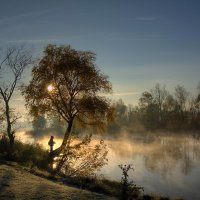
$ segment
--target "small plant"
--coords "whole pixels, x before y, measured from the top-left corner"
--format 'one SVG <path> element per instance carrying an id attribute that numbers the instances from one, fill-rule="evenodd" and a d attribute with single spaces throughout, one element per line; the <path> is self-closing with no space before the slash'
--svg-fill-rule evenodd
<path id="1" fill-rule="evenodd" d="M 138 197 L 140 193 L 140 190 L 144 191 L 142 187 L 138 187 L 133 183 L 135 182 L 131 181 L 128 180 L 129 174 L 128 174 L 130 170 L 133 170 L 134 172 L 134 169 L 131 164 L 125 165 L 121 165 L 123 164 L 119 165 L 119 167 L 122 171 L 123 175 L 121 181 L 121 191 L 120 200 L 130 200 Z"/>

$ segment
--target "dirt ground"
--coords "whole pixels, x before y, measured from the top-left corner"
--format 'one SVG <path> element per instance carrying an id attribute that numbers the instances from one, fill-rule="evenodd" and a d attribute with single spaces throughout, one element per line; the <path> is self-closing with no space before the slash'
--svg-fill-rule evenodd
<path id="1" fill-rule="evenodd" d="M 34 200 L 38 199 L 47 200 L 65 200 L 63 199 L 70 200 L 101 200 L 99 199 L 106 200 L 114 200 L 114 198 L 109 197 L 95 193 L 75 188 L 62 185 L 31 174 L 20 167 L 16 165 L 17 166 L 11 166 L 4 164 L 0 164 L 0 200 L 11 200 L 15 199 L 20 200 Z"/>

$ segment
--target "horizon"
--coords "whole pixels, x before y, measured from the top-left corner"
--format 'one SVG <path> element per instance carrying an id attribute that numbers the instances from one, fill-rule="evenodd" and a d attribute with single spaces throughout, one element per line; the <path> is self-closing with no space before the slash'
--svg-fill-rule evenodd
<path id="1" fill-rule="evenodd" d="M 126 105 L 131 104 L 135 106 L 142 92 L 148 91 L 158 83 L 162 85 L 166 85 L 166 89 L 173 93 L 175 86 L 182 85 L 194 95 L 199 81 L 200 67 L 199 47 L 200 41 L 200 16 L 199 14 L 200 2 L 196 0 L 189 1 L 185 0 L 167 1 L 152 0 L 151 2 L 143 0 L 141 1 L 126 1 L 126 3 L 119 1 L 107 1 L 95 2 L 90 0 L 84 1 L 66 1 L 62 0 L 58 2 L 52 1 L 14 1 L 2 1 L 0 16 L 1 31 L 0 35 L 1 47 L 13 44 L 26 44 L 33 47 L 35 58 L 41 58 L 42 52 L 46 44 L 69 45 L 78 50 L 83 50 L 95 52 L 97 58 L 96 63 L 103 73 L 109 76 L 109 79 L 113 86 L 113 94 L 108 97 L 115 100 L 122 99 Z M 16 105 L 20 111 L 25 100 L 17 94 L 12 103 Z M 29 68 L 24 76 L 26 82 L 31 79 Z"/>

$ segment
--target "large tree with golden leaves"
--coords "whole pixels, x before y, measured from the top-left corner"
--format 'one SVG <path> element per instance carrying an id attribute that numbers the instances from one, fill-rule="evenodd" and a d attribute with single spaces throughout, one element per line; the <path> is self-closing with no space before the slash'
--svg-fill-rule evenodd
<path id="1" fill-rule="evenodd" d="M 78 121 L 84 124 L 103 126 L 107 121 L 110 116 L 111 111 L 110 107 L 109 100 L 101 95 L 112 92 L 112 87 L 107 76 L 100 71 L 95 64 L 96 55 L 92 52 L 86 51 L 78 51 L 68 46 L 62 46 L 48 45 L 44 51 L 44 55 L 41 59 L 38 64 L 33 67 L 32 74 L 32 79 L 28 85 L 23 88 L 23 93 L 25 97 L 30 113 L 34 116 L 46 113 L 52 115 L 59 114 L 67 124 L 67 126 L 63 141 L 60 147 L 54 151 L 54 156 L 56 156 L 64 150 L 69 139 L 74 122 Z"/>

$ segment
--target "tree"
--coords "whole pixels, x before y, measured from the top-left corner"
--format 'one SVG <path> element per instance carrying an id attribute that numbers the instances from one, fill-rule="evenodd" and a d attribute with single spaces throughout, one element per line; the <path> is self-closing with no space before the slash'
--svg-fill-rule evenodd
<path id="1" fill-rule="evenodd" d="M 4 117 L 3 109 L 1 103 L 1 98 L 0 101 L 0 127 L 3 125 Z M 0 137 L 2 133 L 1 131 L 2 131 L 0 128 Z"/>
<path id="2" fill-rule="evenodd" d="M 168 94 L 165 100 L 163 107 L 164 111 L 168 113 L 171 112 L 173 112 L 175 108 L 176 104 L 176 101 L 175 101 L 173 96 L 170 94 Z"/>
<path id="3" fill-rule="evenodd" d="M 32 79 L 28 85 L 23 87 L 22 92 L 24 96 L 31 115 L 38 115 L 46 113 L 51 116 L 57 114 L 63 118 L 67 126 L 61 146 L 58 149 L 54 150 L 54 157 L 64 151 L 70 139 L 72 129 L 75 121 L 87 125 L 96 125 L 102 128 L 111 115 L 109 100 L 99 95 L 105 93 L 110 93 L 112 89 L 111 84 L 108 80 L 108 77 L 101 72 L 96 66 L 94 62 L 96 57 L 94 53 L 87 51 L 78 51 L 69 46 L 62 46 L 48 45 L 44 51 L 44 55 L 41 59 L 38 64 L 33 67 L 32 74 Z"/>
<path id="4" fill-rule="evenodd" d="M 63 169 L 62 170 L 62 172 L 69 176 L 85 177 L 94 176 L 96 171 L 100 171 L 101 167 L 106 164 L 108 160 L 106 158 L 108 152 L 107 147 L 104 143 L 104 141 L 102 140 L 95 144 L 91 143 L 91 135 L 86 137 L 82 140 L 82 141 L 72 146 L 68 146 L 68 148 L 65 148 L 64 152 L 62 154 L 61 159 L 57 159 L 56 158 L 55 163 L 57 166 L 57 170 Z"/>
<path id="5" fill-rule="evenodd" d="M 200 80 L 197 87 L 198 94 L 197 97 L 197 101 L 199 104 L 200 100 Z"/>
<path id="6" fill-rule="evenodd" d="M 190 119 L 190 123 L 191 127 L 196 128 L 198 129 L 200 126 L 200 83 L 199 81 L 197 88 L 197 93 L 196 95 L 189 98 L 189 107 L 190 115 L 189 113 Z"/>
<path id="7" fill-rule="evenodd" d="M 32 122 L 32 124 L 34 131 L 39 132 L 39 131 L 43 131 L 46 127 L 46 123 L 47 123 L 45 118 L 43 117 L 45 116 L 38 116 L 38 118 L 35 118 Z"/>
<path id="8" fill-rule="evenodd" d="M 198 92 L 199 95 L 200 93 L 200 82 L 199 80 L 197 88 Z"/>
<path id="9" fill-rule="evenodd" d="M 185 118 L 185 115 L 184 114 L 186 110 L 186 103 L 188 99 L 189 94 L 184 87 L 185 86 L 182 86 L 178 85 L 175 89 L 175 95 L 176 99 L 179 112 L 180 112 L 181 120 L 183 122 Z"/>
<path id="10" fill-rule="evenodd" d="M 146 91 L 144 92 L 143 92 L 139 100 L 139 103 L 140 107 L 144 108 L 149 106 L 149 105 L 153 103 L 153 97 L 151 93 Z"/>
<path id="11" fill-rule="evenodd" d="M 129 181 L 129 171 L 134 171 L 134 170 L 131 164 L 125 165 L 119 164 L 121 165 L 118 165 L 121 170 L 122 170 L 121 187 L 121 193 L 120 200 L 137 199 L 139 195 L 141 192 L 141 190 L 144 191 L 142 187 L 139 187 L 135 185 L 133 181 Z"/>
<path id="12" fill-rule="evenodd" d="M 1 81 L 0 86 L 0 96 L 3 101 L 4 105 L 3 109 L 4 109 L 6 125 L 7 133 L 10 143 L 11 147 L 14 143 L 15 134 L 16 130 L 14 130 L 13 126 L 19 118 L 19 116 L 15 114 L 13 110 L 10 106 L 10 102 L 12 98 L 13 94 L 16 89 L 18 84 L 22 77 L 22 74 L 24 70 L 28 65 L 32 63 L 32 56 L 30 55 L 30 51 L 27 51 L 24 46 L 12 46 L 8 47 L 4 55 L 0 64 Z"/>
<path id="13" fill-rule="evenodd" d="M 161 87 L 159 83 L 157 83 L 153 89 L 152 88 L 151 92 L 153 96 L 154 103 L 158 106 L 159 116 L 159 121 L 161 125 L 162 125 L 162 124 L 164 121 L 163 117 L 164 118 L 163 106 L 165 102 L 168 95 L 168 93 L 164 85 L 161 89 Z"/>
<path id="14" fill-rule="evenodd" d="M 143 92 L 139 100 L 140 111 L 141 115 L 141 119 L 143 123 L 147 129 L 153 129 L 157 128 L 158 123 L 159 119 L 159 117 L 158 113 L 159 113 L 157 104 L 154 101 L 152 93 L 146 91 L 144 92 Z"/>
<path id="15" fill-rule="evenodd" d="M 119 133 L 124 127 L 125 124 L 126 126 L 127 120 L 127 107 L 122 100 L 123 99 L 119 99 L 119 100 L 114 103 L 113 103 L 112 107 L 113 107 L 115 118 L 114 116 L 115 120 L 112 124 L 109 124 L 108 130 L 113 134 Z"/>

